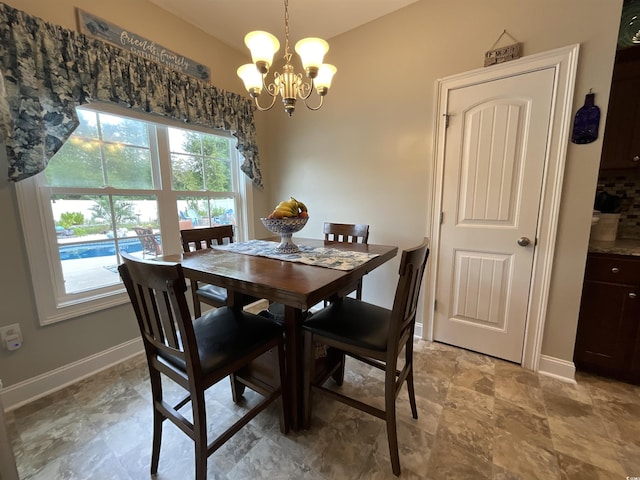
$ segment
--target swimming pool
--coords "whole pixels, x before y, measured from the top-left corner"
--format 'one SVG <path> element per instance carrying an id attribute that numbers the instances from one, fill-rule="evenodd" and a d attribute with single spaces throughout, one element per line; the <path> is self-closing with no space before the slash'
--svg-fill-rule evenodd
<path id="1" fill-rule="evenodd" d="M 116 252 L 114 241 L 101 242 L 59 246 L 60 259 L 65 260 L 89 258 L 105 256 L 114 256 Z M 119 250 L 129 253 L 140 252 L 142 249 L 142 245 L 139 239 L 135 238 L 133 239 L 123 239 L 118 241 Z"/>

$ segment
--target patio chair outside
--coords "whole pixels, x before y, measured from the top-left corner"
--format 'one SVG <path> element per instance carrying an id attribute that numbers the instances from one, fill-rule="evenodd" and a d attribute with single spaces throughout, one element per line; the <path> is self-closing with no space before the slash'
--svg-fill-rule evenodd
<path id="1" fill-rule="evenodd" d="M 151 228 L 139 227 L 133 227 L 136 234 L 142 245 L 143 258 L 149 255 L 156 257 L 162 254 L 162 248 L 157 239 Z"/>

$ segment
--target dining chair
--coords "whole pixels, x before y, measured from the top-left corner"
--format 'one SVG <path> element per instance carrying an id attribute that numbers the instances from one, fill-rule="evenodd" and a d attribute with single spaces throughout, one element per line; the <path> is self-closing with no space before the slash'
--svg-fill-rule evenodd
<path id="1" fill-rule="evenodd" d="M 369 224 L 347 224 L 341 223 L 325 222 L 323 229 L 324 239 L 328 241 L 347 243 L 360 243 L 367 244 L 369 235 Z M 333 372 L 332 377 L 338 385 L 342 385 L 344 379 L 345 369 L 345 359 L 343 354 L 334 351 L 330 353 L 323 346 L 319 351 L 331 356 L 338 354 L 341 358 L 336 364 L 338 365 Z M 284 320 L 284 305 L 280 303 L 274 302 L 267 307 L 267 315 L 274 320 L 282 324 Z M 360 300 L 362 295 L 362 277 L 353 289 L 348 292 L 349 294 L 355 291 L 357 300 Z M 323 302 L 324 307 L 328 307 L 329 301 L 326 298 Z M 306 312 L 305 316 L 309 316 L 311 312 Z"/>
<path id="2" fill-rule="evenodd" d="M 280 428 L 283 433 L 288 433 L 288 394 L 285 379 L 283 331 L 280 326 L 269 320 L 238 308 L 224 307 L 210 311 L 192 321 L 185 295 L 186 283 L 181 264 L 141 259 L 121 252 L 123 263 L 118 267 L 135 312 L 142 338 L 149 370 L 153 408 L 153 432 L 151 466 L 151 475 L 157 474 L 161 443 L 163 422 L 168 419 L 193 440 L 195 448 L 195 480 L 206 480 L 207 458 L 277 398 L 281 398 Z M 243 379 L 239 381 L 264 397 L 245 413 L 232 425 L 209 442 L 207 432 L 207 408 L 205 404 L 205 390 L 247 365 L 270 350 L 276 386 L 270 387 Z M 174 405 L 168 403 L 163 396 L 163 376 L 170 379 L 186 391 L 186 396 Z M 192 420 L 179 411 L 189 403 L 191 407 Z"/>
<path id="3" fill-rule="evenodd" d="M 369 231 L 369 225 L 365 224 L 349 224 L 324 222 L 323 232 L 325 240 L 329 241 L 349 243 L 368 243 Z M 276 321 L 282 322 L 284 315 L 284 305 L 279 303 L 271 303 L 267 310 L 268 314 Z M 362 293 L 362 279 L 360 279 L 355 288 L 350 293 L 356 291 L 356 299 L 361 299 Z M 324 304 L 325 308 L 329 303 L 325 299 Z"/>
<path id="4" fill-rule="evenodd" d="M 350 243 L 360 243 L 367 244 L 369 235 L 369 224 L 349 224 L 325 222 L 324 225 L 324 236 L 326 241 L 332 241 Z M 362 297 L 362 279 L 360 279 L 355 290 L 356 294 L 356 298 L 360 300 Z M 327 306 L 327 302 L 325 300 L 325 306 Z"/>
<path id="5" fill-rule="evenodd" d="M 143 259 L 147 255 L 151 255 L 155 257 L 162 254 L 162 248 L 153 232 L 152 228 L 140 227 L 134 227 L 135 232 L 142 245 Z"/>
<path id="6" fill-rule="evenodd" d="M 403 384 L 407 384 L 410 405 L 413 418 L 418 419 L 413 380 L 413 340 L 417 307 L 421 284 L 429 252 L 428 241 L 426 237 L 420 246 L 403 251 L 399 271 L 399 278 L 391 310 L 348 297 L 334 301 L 327 307 L 311 316 L 303 325 L 305 361 L 303 379 L 303 420 L 305 428 L 310 428 L 312 392 L 319 392 L 345 404 L 385 420 L 392 470 L 396 476 L 401 473 L 398 448 L 395 401 Z M 336 348 L 352 358 L 385 371 L 384 394 L 384 409 L 380 408 L 312 382 L 315 377 L 314 347 L 317 343 Z M 404 366 L 398 370 L 398 360 L 404 348 Z"/>
<path id="7" fill-rule="evenodd" d="M 232 225 L 221 225 L 212 227 L 188 229 L 180 230 L 181 240 L 184 252 L 211 248 L 215 245 L 220 245 L 233 243 L 234 230 Z M 201 316 L 201 302 L 217 308 L 227 305 L 228 292 L 225 288 L 208 284 L 202 284 L 194 280 L 190 280 L 194 309 L 194 313 L 196 317 Z M 244 296 L 243 305 L 255 302 L 260 298 L 249 296 Z"/>

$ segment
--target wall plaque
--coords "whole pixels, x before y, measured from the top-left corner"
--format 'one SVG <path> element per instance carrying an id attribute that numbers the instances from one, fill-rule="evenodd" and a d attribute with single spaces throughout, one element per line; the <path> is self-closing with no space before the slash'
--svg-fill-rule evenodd
<path id="1" fill-rule="evenodd" d="M 154 62 L 182 72 L 198 79 L 207 81 L 211 78 L 209 68 L 184 56 L 180 55 L 134 33 L 128 31 L 103 19 L 76 8 L 79 28 L 83 34 L 99 39 Z"/>
<path id="2" fill-rule="evenodd" d="M 484 67 L 516 59 L 521 57 L 521 43 L 518 43 L 509 45 L 495 49 L 485 52 Z"/>
<path id="3" fill-rule="evenodd" d="M 520 58 L 522 54 L 522 43 L 519 42 L 509 34 L 508 35 L 506 28 L 494 43 L 490 50 L 485 53 L 484 64 L 485 67 Z M 515 43 L 503 46 L 504 47 L 495 48 L 505 34 L 512 39 Z"/>

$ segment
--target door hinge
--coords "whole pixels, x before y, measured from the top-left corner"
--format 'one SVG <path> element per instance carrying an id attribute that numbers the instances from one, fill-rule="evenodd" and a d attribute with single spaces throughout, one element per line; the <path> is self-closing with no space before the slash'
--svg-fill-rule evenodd
<path id="1" fill-rule="evenodd" d="M 445 128 L 447 128 L 449 127 L 449 123 L 450 115 L 447 113 L 443 114 L 443 115 L 445 118 Z"/>
<path id="2" fill-rule="evenodd" d="M 443 223 L 444 217 L 444 213 L 442 212 L 440 212 L 440 215 L 439 222 L 441 226 Z"/>
<path id="3" fill-rule="evenodd" d="M 434 311 L 437 311 L 437 300 L 434 300 Z"/>

